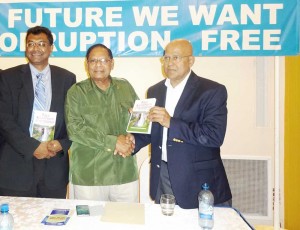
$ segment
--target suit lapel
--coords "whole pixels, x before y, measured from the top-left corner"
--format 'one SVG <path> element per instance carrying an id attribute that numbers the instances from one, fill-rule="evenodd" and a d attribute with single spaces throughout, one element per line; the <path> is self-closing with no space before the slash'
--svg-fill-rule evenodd
<path id="1" fill-rule="evenodd" d="M 165 85 L 165 81 L 163 81 L 159 89 L 158 88 L 158 93 L 156 95 L 157 103 L 156 101 L 156 106 L 163 107 L 165 107 L 166 94 L 167 88 Z"/>
<path id="2" fill-rule="evenodd" d="M 153 94 L 155 95 L 149 95 L 150 97 L 153 96 L 156 98 L 156 106 L 163 107 L 165 107 L 166 94 L 167 88 L 165 85 L 165 81 L 162 81 L 157 88 Z M 152 125 L 152 131 L 154 131 L 155 135 L 163 136 L 163 126 L 156 122 L 155 121 Z M 162 139 L 161 137 L 160 144 L 160 148 L 162 145 Z"/>
<path id="3" fill-rule="evenodd" d="M 190 96 L 192 95 L 194 90 L 196 89 L 195 84 L 196 77 L 194 73 L 195 72 L 191 72 L 190 76 L 187 82 L 180 98 L 176 106 L 174 113 L 174 117 L 180 117 L 180 115 L 184 109 L 187 104 L 188 104 L 187 101 L 188 101 Z"/>
<path id="4" fill-rule="evenodd" d="M 59 81 L 59 77 L 60 77 L 58 72 L 57 72 L 55 68 L 51 67 L 51 65 L 50 64 L 51 77 L 51 81 L 52 97 L 51 102 L 50 111 L 56 111 L 55 106 L 59 104 L 58 101 L 60 100 L 61 96 L 59 93 L 62 86 L 62 82 Z"/>
<path id="5" fill-rule="evenodd" d="M 27 100 L 29 104 L 29 108 L 33 108 L 34 94 L 34 92 L 32 78 L 31 70 L 30 69 L 29 64 L 22 66 L 21 71 L 21 76 L 23 83 L 24 88 L 27 96 Z"/>

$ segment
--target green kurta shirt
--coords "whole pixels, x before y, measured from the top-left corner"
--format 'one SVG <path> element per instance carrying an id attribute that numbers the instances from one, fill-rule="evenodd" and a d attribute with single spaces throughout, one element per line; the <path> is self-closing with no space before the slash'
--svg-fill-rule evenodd
<path id="1" fill-rule="evenodd" d="M 112 78 L 110 86 L 105 92 L 99 89 L 91 79 L 84 80 L 72 86 L 69 90 L 67 95 L 65 111 L 66 111 L 66 124 L 69 137 L 72 141 L 70 159 L 70 180 L 73 184 L 89 186 L 117 185 L 131 182 L 138 179 L 138 175 L 136 157 L 128 157 L 124 158 L 118 155 L 113 155 L 118 135 L 122 134 L 126 134 L 126 129 L 129 118 L 129 114 L 128 109 L 133 107 L 135 101 L 138 97 L 133 88 L 127 80 L 119 78 Z"/>

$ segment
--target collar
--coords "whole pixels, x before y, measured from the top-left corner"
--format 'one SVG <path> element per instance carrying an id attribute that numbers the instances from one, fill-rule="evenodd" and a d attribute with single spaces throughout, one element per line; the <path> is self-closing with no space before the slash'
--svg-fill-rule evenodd
<path id="1" fill-rule="evenodd" d="M 97 87 L 96 83 L 93 81 L 91 77 L 89 79 L 91 83 L 91 86 L 93 90 L 98 90 L 103 91 L 101 89 Z M 112 75 L 109 75 L 110 83 L 110 87 L 109 85 L 108 89 L 112 87 L 115 87 L 116 83 L 115 80 L 110 76 Z"/>
<path id="2" fill-rule="evenodd" d="M 186 84 L 187 80 L 188 80 L 191 73 L 191 69 L 189 72 L 179 84 L 175 87 L 172 86 L 170 82 L 170 79 L 168 78 L 166 79 L 165 84 L 167 88 L 170 88 L 171 87 L 175 89 L 176 88 L 180 88 L 182 87 L 183 89 Z"/>
<path id="3" fill-rule="evenodd" d="M 30 62 L 29 65 L 32 75 L 35 76 L 40 73 L 41 73 L 45 76 L 47 76 L 47 75 L 50 70 L 50 68 L 49 63 L 43 70 L 42 72 L 41 70 L 41 72 L 36 69 Z"/>

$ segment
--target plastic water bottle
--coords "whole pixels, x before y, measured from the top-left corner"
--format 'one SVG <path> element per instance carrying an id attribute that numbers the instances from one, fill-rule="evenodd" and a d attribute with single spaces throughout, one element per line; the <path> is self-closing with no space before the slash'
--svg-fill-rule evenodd
<path id="1" fill-rule="evenodd" d="M 7 204 L 3 204 L 1 205 L 0 222 L 0 230 L 13 230 L 13 226 L 14 222 L 13 217 L 9 212 L 9 205 Z"/>
<path id="2" fill-rule="evenodd" d="M 214 197 L 210 190 L 209 191 L 209 186 L 206 182 L 202 185 L 202 189 L 198 196 L 199 206 L 198 215 L 199 225 L 202 229 L 209 230 L 207 229 L 212 229 L 214 225 L 214 215 L 213 217 L 214 211 Z"/>

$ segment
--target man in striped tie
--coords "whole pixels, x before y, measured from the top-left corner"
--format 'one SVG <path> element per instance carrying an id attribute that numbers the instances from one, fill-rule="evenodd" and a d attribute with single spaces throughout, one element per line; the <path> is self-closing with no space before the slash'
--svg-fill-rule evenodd
<path id="1" fill-rule="evenodd" d="M 14 196 L 37 197 L 62 198 L 66 198 L 66 189 L 68 182 L 68 171 L 69 167 L 68 150 L 71 144 L 66 131 L 64 116 L 64 103 L 67 90 L 75 83 L 76 79 L 74 74 L 62 68 L 49 64 L 49 57 L 53 50 L 53 37 L 50 30 L 41 26 L 37 26 L 32 28 L 28 29 L 26 36 L 26 57 L 29 63 L 17 66 L 1 71 L 0 76 L 0 134 L 3 138 L 3 142 L 0 147 L 0 196 Z M 33 123 L 34 114 L 38 112 L 42 112 L 46 114 L 52 112 L 56 112 L 56 120 L 53 140 L 43 137 L 40 139 L 33 137 Z M 46 128 L 41 128 L 41 132 L 45 133 Z"/>

